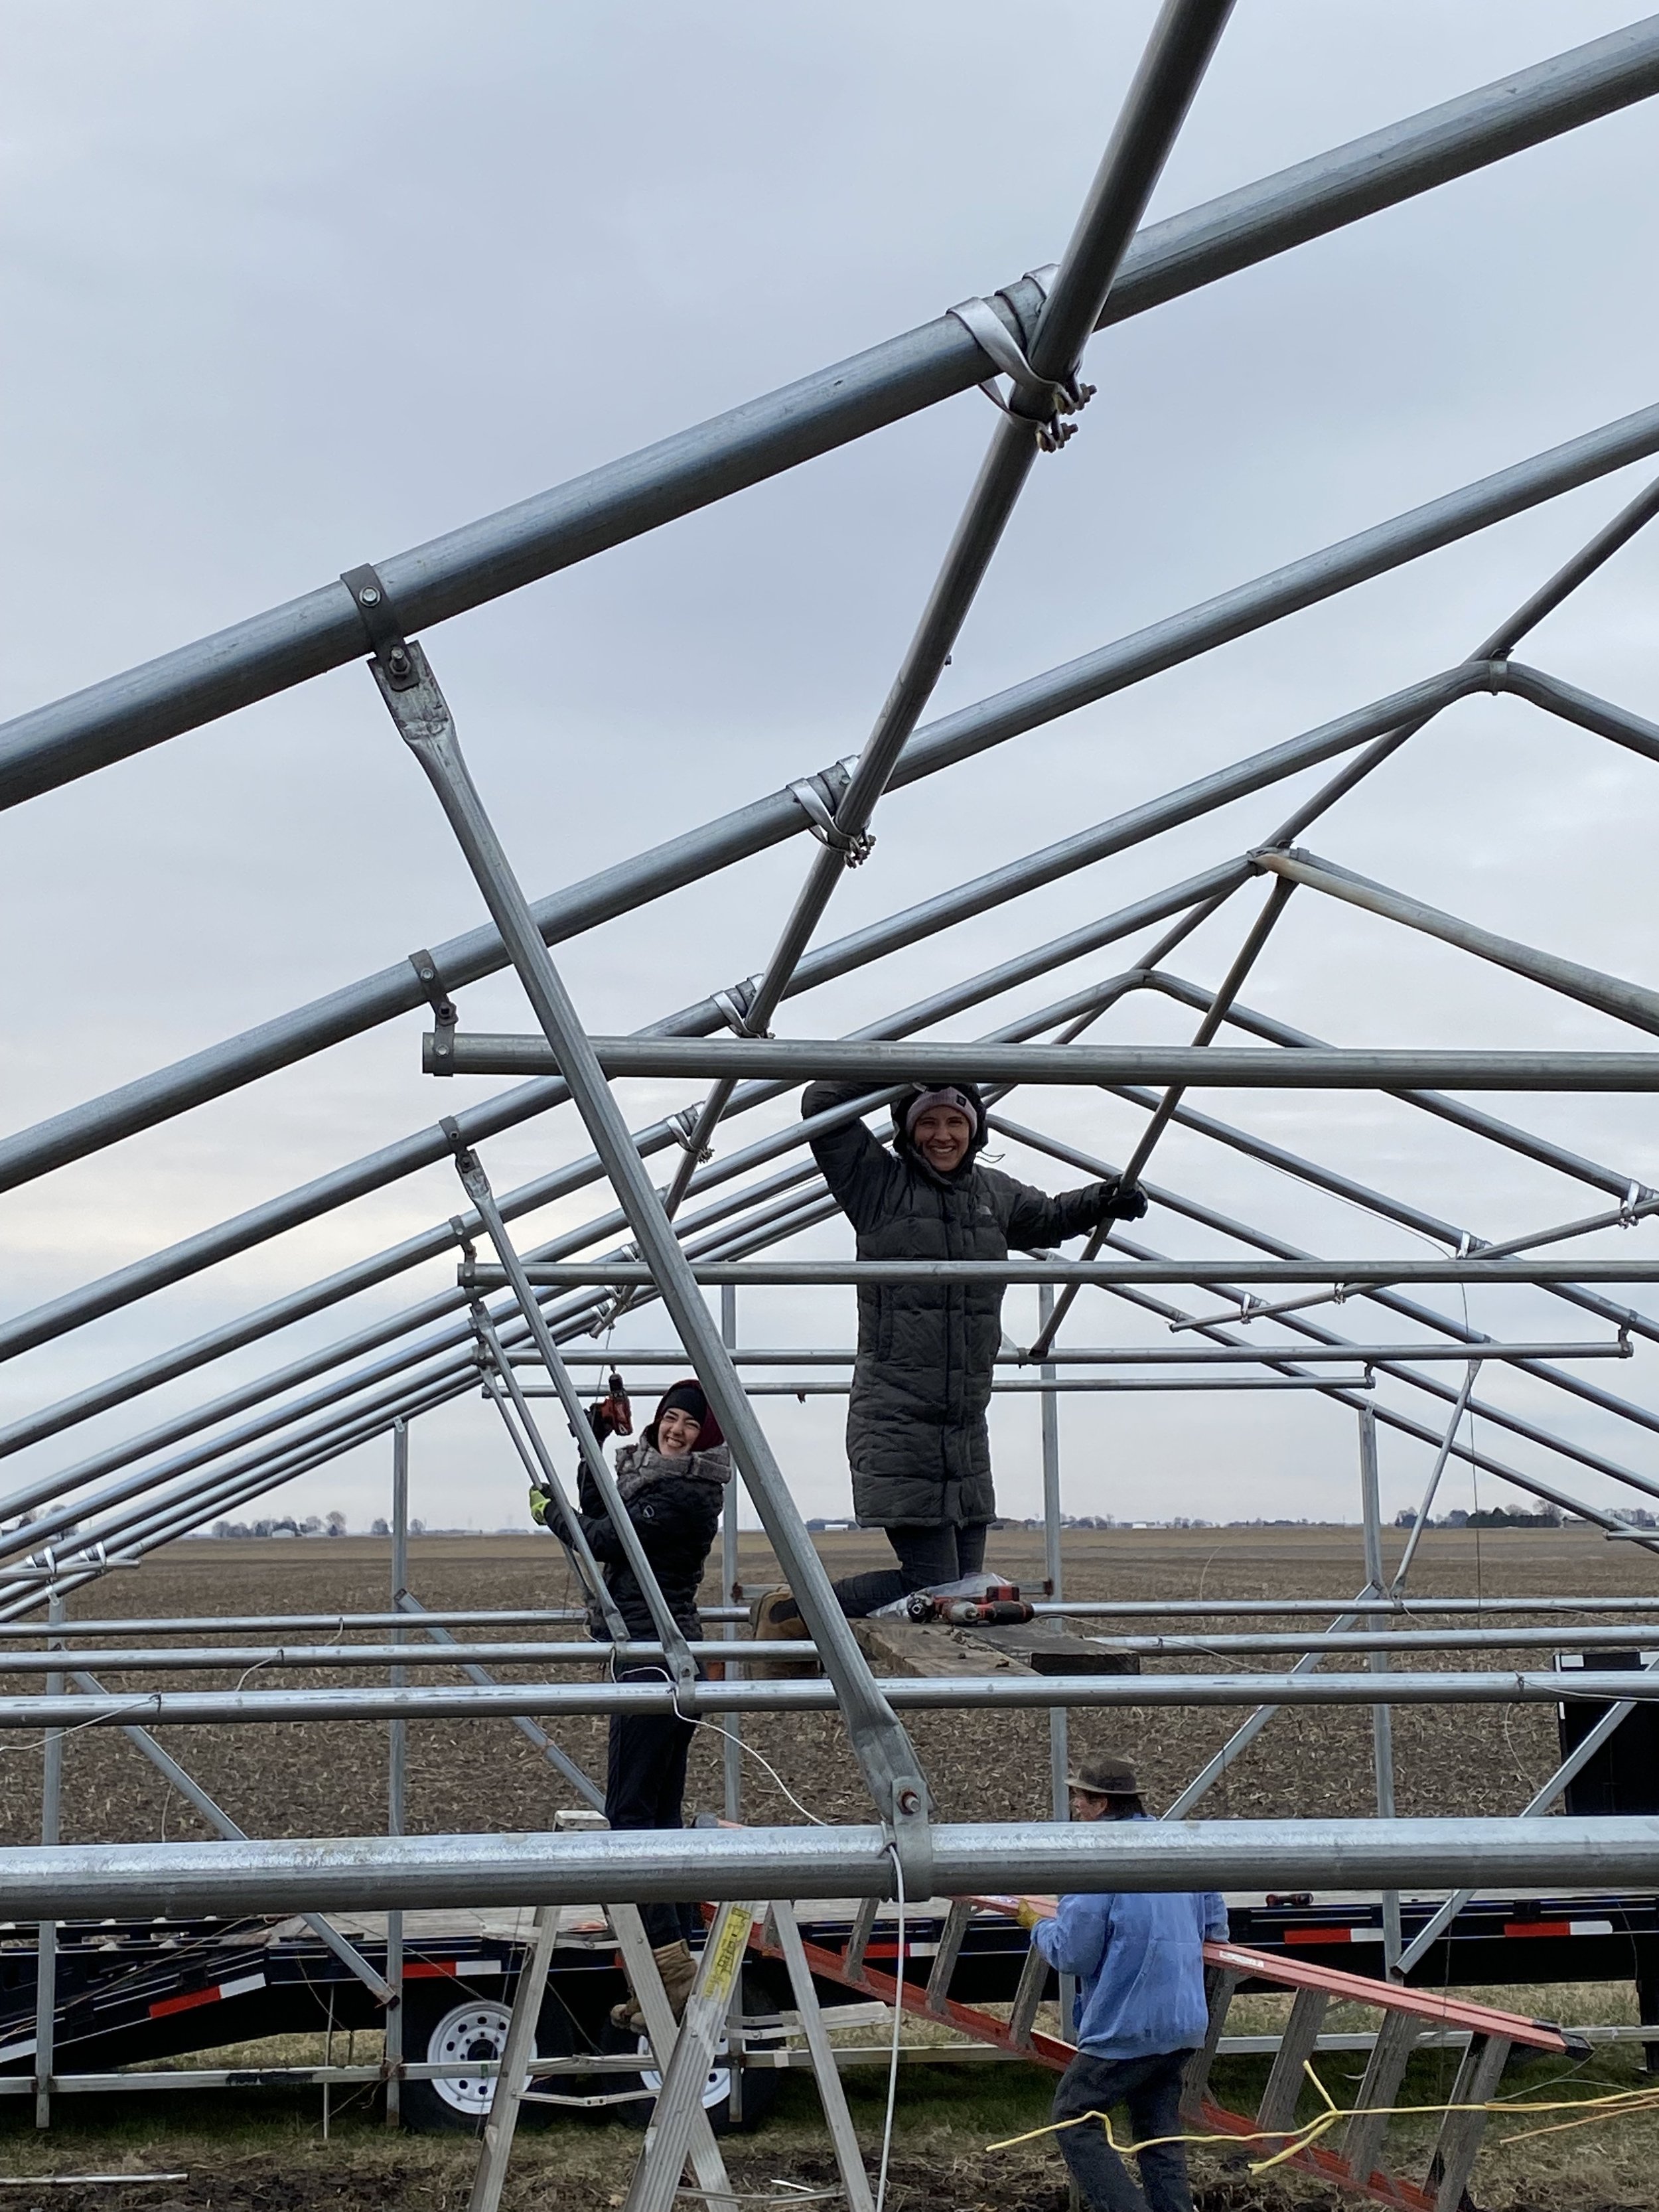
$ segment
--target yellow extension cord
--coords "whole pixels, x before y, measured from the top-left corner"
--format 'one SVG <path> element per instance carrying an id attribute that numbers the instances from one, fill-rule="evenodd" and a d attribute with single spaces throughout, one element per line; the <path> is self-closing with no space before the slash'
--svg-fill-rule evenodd
<path id="1" fill-rule="evenodd" d="M 988 2153 L 1008 2149 L 1096 2119 L 1102 2122 L 1109 2145 L 1121 2156 L 1166 2143 L 1197 2144 L 1279 2141 L 1283 2147 L 1271 2157 L 1250 2162 L 1252 2174 L 1265 2172 L 1311 2147 L 1339 2124 L 1358 2116 L 1427 2115 L 1469 2111 L 1497 2114 L 1571 2112 L 1585 2117 L 1517 2131 L 1499 2140 L 1505 2144 L 1659 2108 L 1659 2087 L 1613 2093 L 1597 2097 L 1546 2101 L 1489 2100 L 1479 2106 L 1456 2104 L 1343 2108 L 1334 2103 L 1310 2062 L 1303 2068 L 1323 2101 L 1325 2110 L 1299 2129 L 1240 2134 L 1188 2132 L 1126 2144 L 1116 2142 L 1109 2113 L 1093 2111 L 986 2145 Z"/>

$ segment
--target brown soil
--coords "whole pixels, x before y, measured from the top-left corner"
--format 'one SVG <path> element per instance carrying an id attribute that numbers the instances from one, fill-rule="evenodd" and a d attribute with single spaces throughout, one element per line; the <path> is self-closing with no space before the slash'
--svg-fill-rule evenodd
<path id="1" fill-rule="evenodd" d="M 343 1726 L 252 1725 L 163 1731 L 167 1747 L 251 1833 L 294 1837 L 374 1832 L 385 1823 L 385 1767 L 379 1730 Z M 1363 1583 L 1358 1530 L 1340 1528 L 1068 1531 L 1066 1591 L 1079 1597 L 1339 1596 Z M 386 1602 L 387 1546 L 368 1538 L 331 1541 L 181 1544 L 132 1577 L 111 1577 L 76 1601 L 84 1618 L 381 1609 Z M 1407 1814 L 1513 1813 L 1555 1762 L 1555 1716 L 1549 1707 L 1400 1709 L 1395 1721 L 1398 1809 Z M 575 1796 L 508 1722 L 417 1723 L 410 1729 L 409 1826 L 416 1832 L 540 1829 Z M 1210 1816 L 1358 1816 L 1372 1810 L 1369 1715 L 1362 1709 L 1305 1709 L 1278 1718 L 1204 1801 Z M 1613 1595 L 1659 1592 L 1659 1562 L 1632 1547 L 1612 1547 L 1590 1531 L 1435 1533 L 1414 1579 L 1419 1595 Z M 916 1715 L 911 1728 L 946 1820 L 1048 1817 L 1048 1748 L 1045 1715 Z M 198 1817 L 113 1729 L 85 1730 L 66 1743 L 63 1835 L 70 1842 L 195 1838 L 206 1833 Z M 433 1607 L 557 1605 L 573 1597 L 561 1556 L 544 1538 L 416 1538 L 412 1546 L 411 1586 Z M 1133 1708 L 1072 1717 L 1073 1747 L 1120 1749 L 1136 1762 L 1154 1804 L 1167 1803 L 1243 1717 L 1232 1708 L 1176 1712 Z M 832 1821 L 862 1819 L 867 1802 L 837 1717 L 746 1717 L 744 1736 L 805 1807 Z M 34 1841 L 39 1816 L 28 1777 L 36 1739 L 0 1744 L 11 1787 L 0 1795 L 0 1842 Z M 800 1819 L 757 1759 L 745 1761 L 744 1815 L 758 1822 Z M 1041 1583 L 1040 1538 L 1030 1530 L 999 1532 L 992 1556 L 1031 1589 Z M 720 1745 L 711 1734 L 693 1747 L 690 1807 L 719 1808 Z M 882 1563 L 880 1539 L 856 1534 L 818 1539 L 832 1574 Z M 560 1725 L 560 1741 L 592 1773 L 603 1774 L 605 1723 L 595 1716 Z M 237 1676 L 110 1674 L 110 1686 L 235 1686 Z M 775 1574 L 765 1544 L 745 1537 L 740 1570 L 751 1590 Z M 1548 1656 L 1495 1653 L 1421 1664 L 1537 1665 Z M 342 1677 L 283 1671 L 255 1677 L 260 1686 L 337 1683 Z M 1213 1667 L 1275 1668 L 1283 1662 L 1216 1661 Z M 420 1681 L 457 1680 L 447 1670 L 422 1669 Z M 0 1686 L 24 1690 L 40 1680 L 13 1676 Z"/>
<path id="2" fill-rule="evenodd" d="M 412 2155 L 374 2158 L 362 2149 L 333 2152 L 318 2144 L 276 2170 L 267 2156 L 193 2161 L 183 2183 L 62 2185 L 46 2190 L 52 2212 L 465 2212 L 477 2154 L 470 2145 L 417 2147 Z M 975 2156 L 896 2157 L 890 2171 L 886 2203 L 891 2212 L 1067 2212 L 1068 2195 L 1058 2161 L 1010 2168 Z M 503 2200 L 503 2212 L 540 2212 L 554 2190 L 560 2212 L 612 2212 L 623 2201 L 638 2138 L 616 2142 L 614 2156 L 588 2172 L 572 2173 L 568 2161 L 529 2142 L 518 2146 Z M 1223 2179 L 1195 2189 L 1198 2212 L 1301 2212 L 1341 2202 L 1325 2191 L 1310 2195 L 1262 2182 Z M 789 2193 L 775 2187 L 779 2155 L 775 2151 L 727 2153 L 733 2191 L 787 2204 Z M 831 2160 L 809 2153 L 789 2157 L 789 2179 L 808 2189 L 835 2189 L 838 2178 Z M 56 2169 L 42 2159 L 31 2169 L 41 2176 Z M 133 2165 L 167 2171 L 154 2158 Z M 27 2206 L 27 2189 L 8 2191 Z"/>

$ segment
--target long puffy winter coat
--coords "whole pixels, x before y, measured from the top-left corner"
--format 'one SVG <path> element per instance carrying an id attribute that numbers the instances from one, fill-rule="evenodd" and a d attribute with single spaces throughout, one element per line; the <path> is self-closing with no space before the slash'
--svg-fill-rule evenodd
<path id="1" fill-rule="evenodd" d="M 725 1444 L 679 1459 L 665 1459 L 642 1439 L 618 1452 L 615 1471 L 630 1520 L 675 1620 L 690 1639 L 702 1633 L 696 1598 L 721 1512 L 732 1464 Z M 632 1639 L 654 1642 L 658 1629 L 591 1474 L 584 1464 L 580 1475 L 578 1504 L 581 1527 Z"/>
<path id="2" fill-rule="evenodd" d="M 860 1286 L 858 1348 L 848 1408 L 847 1445 L 857 1520 L 873 1526 L 969 1524 L 994 1518 L 995 1507 L 986 1413 L 1000 1338 L 1001 1284 L 937 1283 Z M 1012 1249 L 1037 1250 L 1084 1233 L 1101 1219 L 1116 1186 L 1100 1182 L 1054 1197 L 969 1160 L 945 1179 L 910 1151 L 889 1151 L 857 1120 L 811 1139 L 811 1149 L 830 1188 L 855 1230 L 859 1259 L 1005 1259 Z M 817 1082 L 805 1091 L 802 1113 L 809 1118 L 864 1094 L 869 1086 Z"/>

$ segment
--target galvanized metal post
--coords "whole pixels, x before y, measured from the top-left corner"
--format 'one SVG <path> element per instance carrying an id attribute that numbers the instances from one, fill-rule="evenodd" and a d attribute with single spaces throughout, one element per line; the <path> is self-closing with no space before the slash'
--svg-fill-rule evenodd
<path id="1" fill-rule="evenodd" d="M 1049 1598 L 1058 1602 L 1063 1596 L 1063 1581 L 1058 1398 L 1051 1390 L 1041 1395 L 1041 1429 L 1044 1522 L 1045 1580 Z M 1069 1753 L 1068 1712 L 1056 1705 L 1049 1712 L 1052 1817 L 1057 1821 L 1066 1820 L 1069 1813 Z M 1060 1977 L 1060 2034 L 1069 2041 L 1073 2036 L 1077 1984 L 1074 1976 Z M 1046 1333 L 1055 1305 L 1053 1286 L 1045 1284 L 1038 1288 L 1039 1334 Z M 1058 1371 L 1053 1364 L 1045 1364 L 1039 1371 L 1044 1382 L 1054 1382 Z"/>
<path id="2" fill-rule="evenodd" d="M 44 1920 L 38 1924 L 37 1963 L 34 2118 L 37 2130 L 50 2128 L 56 2008 L 57 1923 Z M 63 1731 L 54 1727 L 46 1732 L 44 1747 L 41 1808 L 41 1845 L 56 1846 L 60 1842 Z M 46 1677 L 46 1693 L 48 1698 L 64 1694 L 64 1674 L 54 1671 Z M 64 1609 L 63 1597 L 54 1592 L 48 1607 L 49 1625 L 62 1622 Z M 52 1638 L 52 1647 L 61 1648 L 61 1639 Z"/>
<path id="3" fill-rule="evenodd" d="M 400 1909 L 387 1913 L 386 1978 L 392 1992 L 385 2013 L 386 2124 L 392 2129 L 401 2125 L 401 2069 L 404 2059 L 404 1917 Z M 408 1591 L 408 1423 L 399 1419 L 392 1431 L 391 1607 L 399 1612 Z M 396 1717 L 388 1723 L 389 1743 L 387 1834 L 393 1838 L 405 1833 L 407 1723 Z M 396 1665 L 389 1671 L 392 1687 L 402 1689 L 407 1683 L 407 1669 Z M 393 1627 L 391 1640 L 398 1644 L 405 1640 L 404 1629 Z"/>
<path id="4" fill-rule="evenodd" d="M 1047 1389 L 1041 1395 L 1041 1433 L 1044 1529 L 1045 1582 L 1048 1598 L 1059 1601 L 1064 1595 L 1061 1541 L 1061 1507 L 1057 1395 Z M 1067 1818 L 1068 1799 L 1066 1779 L 1069 1764 L 1066 1713 L 1058 1706 L 1050 1711 L 1051 1792 L 1053 1818 L 1058 1820 Z M 1052 1285 L 1042 1285 L 1037 1291 L 1040 1333 L 1045 1329 L 1054 1310 L 1054 1296 Z M 1046 1363 L 1040 1370 L 1042 1381 L 1050 1384 L 1058 1378 L 1055 1365 Z"/>
<path id="5" fill-rule="evenodd" d="M 1379 1481 L 1375 1413 L 1368 1405 L 1358 1410 L 1360 1473 L 1367 1596 L 1380 1596 L 1387 1593 L 1382 1557 Z M 1384 1703 L 1372 1708 L 1372 1731 L 1376 1810 L 1381 1818 L 1394 1819 L 1395 1805 L 1391 1709 Z M 1398 1978 L 1402 1946 L 1399 1891 L 1385 1890 L 1382 1897 L 1385 1969 L 1390 1978 Z M 1367 1661 L 1371 1672 L 1385 1674 L 1390 1670 L 1390 1654 L 1384 1650 L 1370 1652 Z"/>
<path id="6" fill-rule="evenodd" d="M 737 1486 L 728 1485 L 721 1523 L 721 1604 L 729 1607 L 739 1603 L 738 1510 Z M 722 1751 L 724 1814 L 728 1821 L 741 1820 L 742 1782 L 741 1715 L 732 1713 L 725 1717 Z M 721 1335 L 729 1353 L 738 1346 L 738 1286 L 726 1284 L 720 1291 Z M 726 1680 L 741 1679 L 741 1663 L 734 1656 L 725 1662 Z M 735 1644 L 739 1632 L 736 1621 L 723 1623 L 724 1638 Z M 741 2069 L 733 2067 L 734 2084 Z"/>

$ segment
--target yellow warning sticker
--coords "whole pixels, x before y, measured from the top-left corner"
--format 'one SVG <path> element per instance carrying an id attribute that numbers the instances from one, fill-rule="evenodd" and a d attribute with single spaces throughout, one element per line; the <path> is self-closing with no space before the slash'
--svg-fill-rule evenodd
<path id="1" fill-rule="evenodd" d="M 729 1990 L 747 1944 L 754 1917 L 754 1907 L 733 1905 L 721 1914 L 710 1940 L 710 1956 L 707 1963 L 705 1988 L 723 1992 Z"/>

